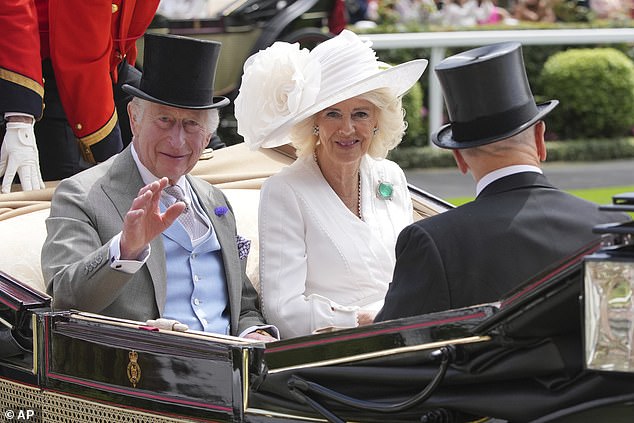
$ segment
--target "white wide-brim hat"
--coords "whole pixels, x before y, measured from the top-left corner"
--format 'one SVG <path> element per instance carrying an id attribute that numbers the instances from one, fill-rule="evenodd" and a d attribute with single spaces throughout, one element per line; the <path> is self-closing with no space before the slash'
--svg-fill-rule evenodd
<path id="1" fill-rule="evenodd" d="M 298 44 L 279 42 L 249 57 L 245 63 L 240 90 L 235 102 L 235 116 L 237 120 L 237 130 L 251 149 L 275 147 L 289 142 L 289 135 L 293 126 L 327 107 L 376 89 L 389 88 L 397 98 L 406 93 L 420 78 L 427 66 L 428 60 L 418 59 L 394 66 L 389 66 L 377 60 L 376 55 L 369 42 L 364 42 L 353 32 L 344 29 L 339 35 L 320 44 L 311 51 L 300 49 Z"/>

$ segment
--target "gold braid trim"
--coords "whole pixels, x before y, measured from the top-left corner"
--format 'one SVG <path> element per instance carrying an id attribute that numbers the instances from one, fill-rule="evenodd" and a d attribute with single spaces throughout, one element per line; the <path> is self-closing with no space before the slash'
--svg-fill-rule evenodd
<path id="1" fill-rule="evenodd" d="M 117 122 L 118 118 L 116 108 L 113 112 L 113 114 L 107 123 L 101 128 L 97 131 L 87 136 L 83 137 L 79 139 L 80 145 L 80 149 L 83 157 L 88 163 L 95 164 L 96 162 L 92 153 L 90 147 L 104 139 L 107 135 L 111 133 Z"/>
<path id="2" fill-rule="evenodd" d="M 0 68 L 0 78 L 24 87 L 38 94 L 42 99 L 44 94 L 44 87 L 38 83 L 34 80 L 17 73 L 11 71 L 7 69 Z"/>

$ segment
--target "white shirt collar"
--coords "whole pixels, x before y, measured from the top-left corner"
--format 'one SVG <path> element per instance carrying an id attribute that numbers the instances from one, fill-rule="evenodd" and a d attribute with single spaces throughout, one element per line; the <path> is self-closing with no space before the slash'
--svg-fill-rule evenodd
<path id="1" fill-rule="evenodd" d="M 133 143 L 131 146 L 131 152 L 135 163 L 137 167 L 143 181 L 145 185 L 146 185 L 158 180 L 159 178 L 152 174 L 152 172 L 144 166 L 141 162 L 135 149 Z M 177 185 L 180 186 L 183 191 L 187 195 L 189 195 L 189 190 L 187 189 L 187 185 L 185 176 L 181 176 L 177 182 Z"/>
<path id="2" fill-rule="evenodd" d="M 478 181 L 476 188 L 476 196 L 478 196 L 488 185 L 497 180 L 504 177 L 518 173 L 525 172 L 534 172 L 542 174 L 543 172 L 539 167 L 531 165 L 513 165 L 494 170 L 487 174 Z"/>

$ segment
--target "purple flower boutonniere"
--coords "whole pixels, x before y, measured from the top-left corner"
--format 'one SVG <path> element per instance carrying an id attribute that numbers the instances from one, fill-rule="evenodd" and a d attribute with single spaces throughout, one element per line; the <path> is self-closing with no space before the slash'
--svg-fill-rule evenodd
<path id="1" fill-rule="evenodd" d="M 214 209 L 215 214 L 220 217 L 225 215 L 228 211 L 229 209 L 225 206 L 219 206 Z"/>

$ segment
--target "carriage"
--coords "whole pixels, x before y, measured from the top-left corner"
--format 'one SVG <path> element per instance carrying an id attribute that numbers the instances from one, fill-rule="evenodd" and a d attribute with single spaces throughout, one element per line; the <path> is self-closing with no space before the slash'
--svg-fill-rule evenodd
<path id="1" fill-rule="evenodd" d="M 632 296 L 634 262 L 630 242 L 633 231 L 629 224 L 599 228 L 606 235 L 606 241 L 585 246 L 574 255 L 531 278 L 498 302 L 283 340 L 267 344 L 242 338 L 191 331 L 177 332 L 149 327 L 144 323 L 71 310 L 50 310 L 51 298 L 46 294 L 38 261 L 54 183 L 47 183 L 46 191 L 17 192 L 0 196 L 0 407 L 6 421 L 65 422 L 322 422 L 471 422 L 487 420 L 517 422 L 633 422 L 634 415 Z M 192 172 L 222 189 L 234 207 L 239 232 L 253 241 L 246 268 L 257 289 L 257 211 L 260 185 L 267 177 L 294 161 L 294 150 L 288 146 L 252 152 L 240 143 L 205 155 Z M 410 186 L 416 220 L 451 209 L 452 205 L 418 188 Z M 616 198 L 613 207 L 633 211 L 634 199 L 627 195 Z"/>

